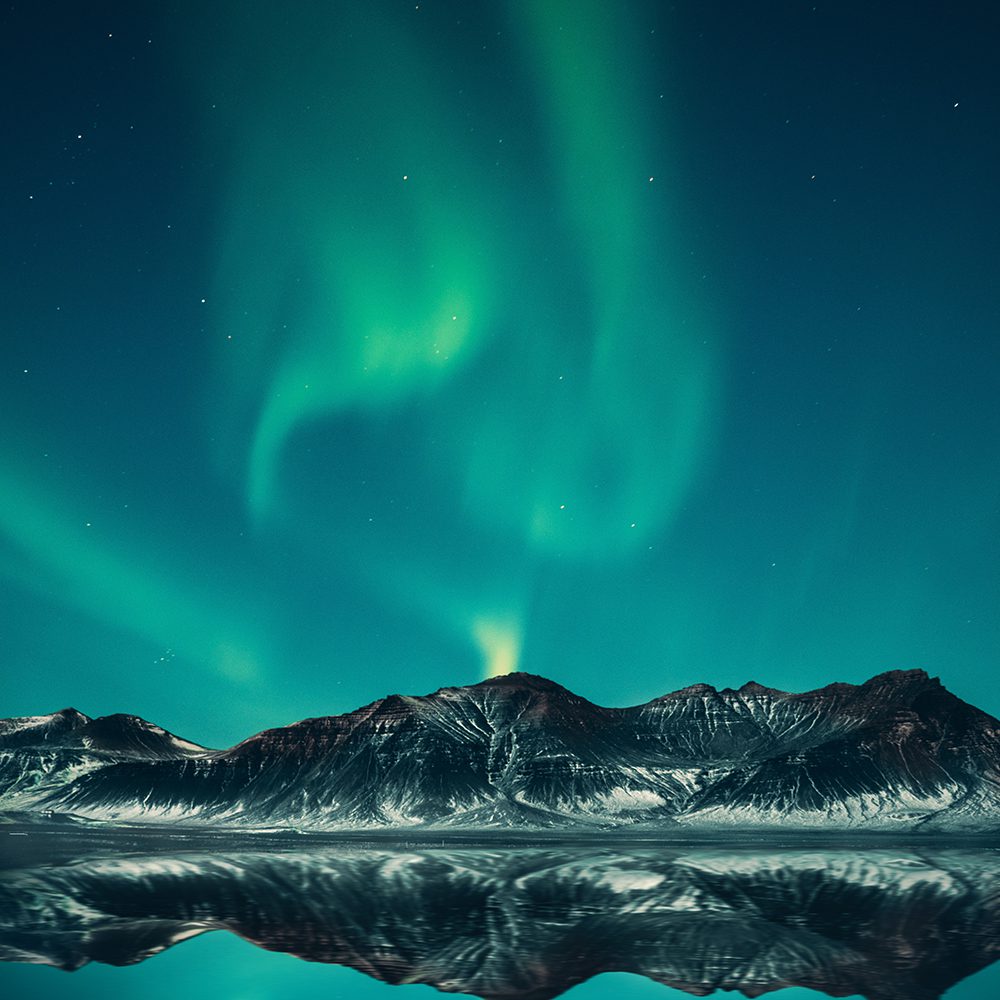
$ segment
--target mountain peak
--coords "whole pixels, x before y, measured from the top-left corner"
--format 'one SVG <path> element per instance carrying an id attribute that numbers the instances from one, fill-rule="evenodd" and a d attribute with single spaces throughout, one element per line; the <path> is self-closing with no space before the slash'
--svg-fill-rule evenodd
<path id="1" fill-rule="evenodd" d="M 866 683 L 870 685 L 889 683 L 894 684 L 908 684 L 916 682 L 930 682 L 936 685 L 940 685 L 940 678 L 931 678 L 927 671 L 921 668 L 913 669 L 897 669 L 883 672 L 874 676 Z"/>
<path id="2" fill-rule="evenodd" d="M 667 695 L 661 696 L 661 698 L 672 698 L 678 696 L 701 697 L 715 695 L 719 693 L 717 688 L 707 683 L 699 682 L 686 687 Z"/>
<path id="3" fill-rule="evenodd" d="M 66 707 L 52 714 L 52 718 L 61 717 L 65 719 L 74 721 L 81 720 L 85 722 L 90 721 L 90 717 L 72 707 Z"/>
<path id="4" fill-rule="evenodd" d="M 149 723 L 141 717 L 130 713 L 111 713 L 103 716 L 96 717 L 93 721 L 102 721 L 122 725 L 149 725 Z"/>
<path id="5" fill-rule="evenodd" d="M 78 734 L 89 748 L 138 754 L 145 756 L 159 756 L 174 757 L 180 754 L 204 752 L 205 748 L 186 740 L 180 739 L 173 734 L 139 716 L 126 713 L 114 713 L 89 720 L 85 726 L 81 727 Z"/>
<path id="6" fill-rule="evenodd" d="M 44 743 L 49 744 L 71 739 L 91 721 L 89 717 L 72 708 L 66 708 L 47 715 L 18 717 L 0 720 L 0 745 L 6 747 Z"/>
<path id="7" fill-rule="evenodd" d="M 936 677 L 931 677 L 924 669 L 914 669 L 910 670 L 893 670 L 881 673 L 873 677 L 859 686 L 860 690 L 870 692 L 884 692 L 890 696 L 896 695 L 903 697 L 915 695 L 929 690 L 942 689 L 941 681 Z"/>
<path id="8" fill-rule="evenodd" d="M 490 678 L 472 686 L 476 688 L 495 688 L 522 689 L 540 692 L 551 692 L 570 693 L 567 688 L 542 676 L 526 672 L 516 671 L 510 673 Z"/>
<path id="9" fill-rule="evenodd" d="M 763 695 L 785 694 L 786 693 L 773 688 L 768 687 L 752 680 L 746 682 L 737 689 L 737 693 L 744 695 L 750 695 L 754 696 Z"/>
<path id="10" fill-rule="evenodd" d="M 155 731 L 160 729 L 140 716 L 126 713 L 113 713 L 91 719 L 88 726 L 88 731 L 119 732 L 146 731 Z"/>

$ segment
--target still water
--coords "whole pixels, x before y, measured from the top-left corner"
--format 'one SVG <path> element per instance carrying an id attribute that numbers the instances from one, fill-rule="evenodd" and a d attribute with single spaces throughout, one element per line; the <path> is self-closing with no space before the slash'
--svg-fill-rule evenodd
<path id="1" fill-rule="evenodd" d="M 986 998 L 1000 991 L 1000 854 L 996 850 L 908 847 L 742 849 L 725 845 L 527 846 L 512 847 L 351 845 L 235 850 L 231 844 L 150 850 L 147 845 L 50 843 L 41 847 L 0 835 L 0 997 L 141 998 L 145 1000 L 274 1000 L 304 997 L 427 1000 L 445 993 L 524 1000 L 691 997 L 733 990 L 753 997 L 779 989 L 779 1000 L 843 995 L 889 1000 Z"/>

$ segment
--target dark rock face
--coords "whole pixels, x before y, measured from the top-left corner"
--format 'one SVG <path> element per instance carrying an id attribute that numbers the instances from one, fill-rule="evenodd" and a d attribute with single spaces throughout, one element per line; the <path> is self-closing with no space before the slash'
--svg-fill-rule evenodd
<path id="1" fill-rule="evenodd" d="M 793 851 L 762 853 L 727 849 L 686 851 L 528 849 L 399 851 L 343 848 L 289 853 L 111 854 L 0 872 L 0 960 L 43 963 L 73 970 L 92 960 L 118 965 L 136 963 L 194 934 L 217 929 L 230 931 L 266 949 L 294 954 L 306 960 L 350 966 L 389 983 L 417 982 L 490 999 L 546 1000 L 601 972 L 632 972 L 698 996 L 729 989 L 751 997 L 788 986 L 803 986 L 835 996 L 860 994 L 873 1000 L 936 1000 L 958 981 L 1000 958 L 1000 861 L 990 852 Z"/>
<path id="2" fill-rule="evenodd" d="M 1000 830 L 1000 722 L 961 701 L 921 671 L 884 673 L 861 685 L 836 684 L 805 694 L 787 694 L 750 683 L 736 690 L 697 685 L 633 708 L 603 709 L 542 678 L 517 673 L 464 688 L 446 688 L 424 697 L 391 696 L 345 715 L 312 719 L 258 734 L 226 751 L 207 751 L 130 715 L 91 720 L 69 710 L 42 719 L 0 721 L 0 809 L 49 810 L 108 820 L 184 821 L 312 828 L 383 826 L 565 826 L 740 827 L 771 826 L 831 829 L 948 829 L 974 832 Z"/>
<path id="3" fill-rule="evenodd" d="M 0 811 L 39 810 L 47 798 L 67 788 L 86 773 L 138 761 L 175 761 L 210 753 L 205 748 L 184 740 L 136 716 L 118 714 L 92 719 L 74 709 L 65 709 L 47 716 L 0 720 Z"/>
<path id="4" fill-rule="evenodd" d="M 181 739 L 161 728 L 133 715 L 117 714 L 93 719 L 71 708 L 47 716 L 0 720 L 0 751 L 44 747 L 72 750 L 103 752 L 113 755 L 171 759 L 195 753 L 205 753 L 205 748 Z"/>
<path id="5" fill-rule="evenodd" d="M 0 720 L 0 750 L 36 746 L 40 744 L 66 745 L 75 742 L 75 734 L 93 720 L 72 708 L 68 708 L 47 716 L 18 719 Z"/>

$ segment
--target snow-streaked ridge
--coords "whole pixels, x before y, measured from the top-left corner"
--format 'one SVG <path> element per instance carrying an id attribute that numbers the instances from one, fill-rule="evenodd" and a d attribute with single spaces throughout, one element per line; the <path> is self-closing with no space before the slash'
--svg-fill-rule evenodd
<path id="1" fill-rule="evenodd" d="M 316 718 L 258 734 L 225 751 L 210 751 L 132 715 L 65 720 L 65 712 L 37 719 L 65 721 L 55 738 L 49 725 L 12 719 L 0 724 L 0 809 L 50 809 L 115 822 L 174 822 L 309 829 L 641 826 L 648 829 L 791 828 L 814 830 L 1000 830 L 1000 722 L 962 702 L 921 671 L 882 674 L 863 685 L 837 684 L 799 696 L 750 683 L 733 690 L 696 685 L 633 708 L 602 708 L 541 677 L 515 675 L 419 697 L 394 695 L 342 716 Z"/>

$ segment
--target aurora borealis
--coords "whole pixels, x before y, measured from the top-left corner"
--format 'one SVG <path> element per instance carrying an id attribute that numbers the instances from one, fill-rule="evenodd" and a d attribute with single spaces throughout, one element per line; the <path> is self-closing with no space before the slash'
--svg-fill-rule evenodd
<path id="1" fill-rule="evenodd" d="M 904 18 L 866 4 L 576 3 L 371 3 L 97 5 L 53 11 L 19 6 L 2 14 L 5 130 L 0 473 L 0 647 L 5 717 L 74 706 L 92 715 L 132 711 L 197 741 L 225 746 L 266 726 L 347 710 L 394 691 L 418 693 L 516 668 L 542 674 L 603 705 L 633 704 L 698 681 L 736 686 L 751 678 L 789 691 L 921 666 L 978 707 L 1000 714 L 1000 308 L 996 282 L 1000 95 L 993 51 L 997 15 L 981 4 L 911 5 Z"/>

